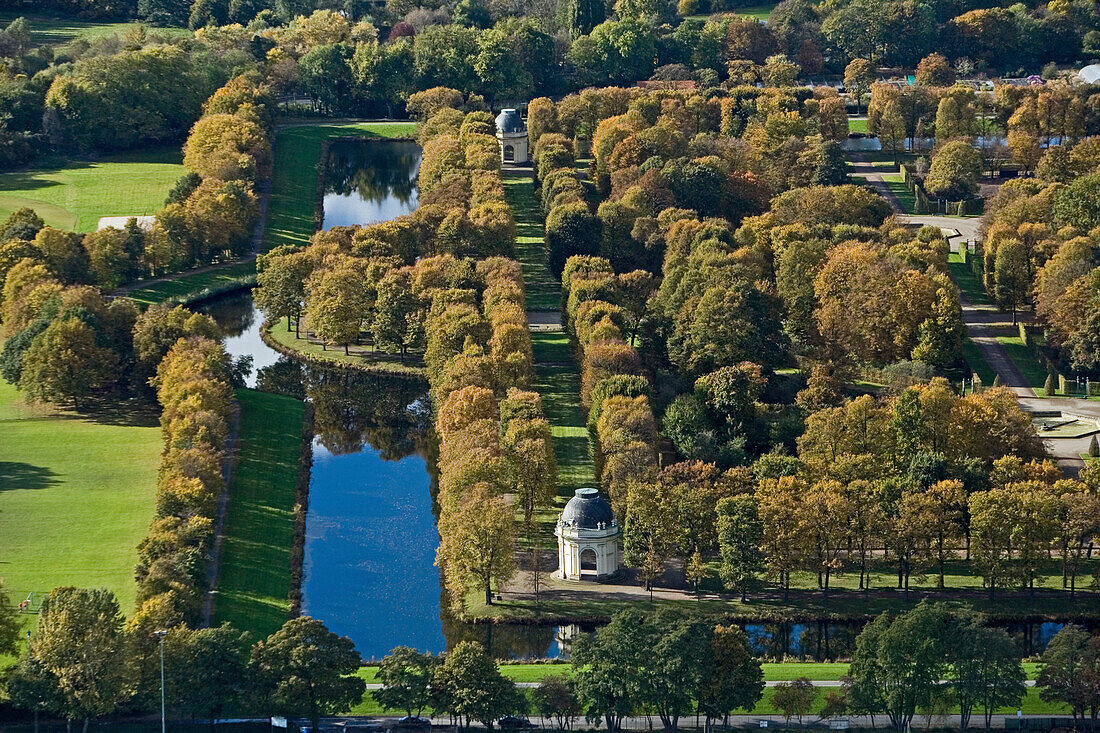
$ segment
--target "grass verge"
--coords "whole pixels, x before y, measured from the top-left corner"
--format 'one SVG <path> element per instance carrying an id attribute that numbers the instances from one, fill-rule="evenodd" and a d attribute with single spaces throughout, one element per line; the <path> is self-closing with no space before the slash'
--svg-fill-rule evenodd
<path id="1" fill-rule="evenodd" d="M 526 293 L 526 306 L 528 310 L 556 310 L 560 307 L 561 287 L 549 272 L 544 244 L 544 230 L 540 208 L 535 195 L 534 183 L 530 175 L 525 172 L 506 170 L 504 174 L 505 196 L 513 211 L 517 223 L 516 255 L 522 266 Z"/>
<path id="2" fill-rule="evenodd" d="M 94 231 L 100 216 L 150 215 L 160 210 L 171 187 L 184 172 L 180 148 L 149 149 L 105 157 L 95 161 L 59 160 L 36 168 L 0 174 L 0 220 L 21 207 L 33 208 L 48 226 L 82 232 Z"/>
<path id="3" fill-rule="evenodd" d="M 1019 370 L 1029 385 L 1040 397 L 1047 396 L 1044 387 L 1047 376 L 1046 372 L 1028 347 L 1024 344 L 1019 335 L 998 335 L 997 340 L 1004 348 L 1009 357 Z"/>
<path id="4" fill-rule="evenodd" d="M 264 242 L 265 251 L 282 244 L 305 245 L 314 232 L 314 217 L 317 188 L 317 175 L 322 141 L 336 137 L 354 135 L 362 137 L 398 137 L 413 136 L 417 124 L 410 122 L 332 122 L 284 128 L 277 133 L 272 184 Z"/>
<path id="5" fill-rule="evenodd" d="M 0 381 L 0 422 L 4 428 L 0 445 L 0 574 L 13 603 L 64 585 L 107 588 L 117 596 L 124 614 L 133 611 L 136 593 L 133 571 L 138 559 L 136 547 L 146 533 L 153 515 L 156 475 L 162 444 L 156 414 L 150 410 L 127 411 L 124 407 L 92 413 L 81 414 L 24 404 L 16 388 Z"/>
<path id="6" fill-rule="evenodd" d="M 962 354 L 969 367 L 971 374 L 977 373 L 983 385 L 992 386 L 996 376 L 994 371 L 988 363 L 978 347 L 968 335 L 964 335 L 962 343 Z"/>
<path id="7" fill-rule="evenodd" d="M 125 296 L 144 306 L 160 303 L 185 304 L 240 288 L 254 285 L 256 280 L 255 263 L 251 261 L 246 261 L 211 270 L 189 274 L 182 273 L 169 279 L 158 282 L 131 291 Z"/>
<path id="8" fill-rule="evenodd" d="M 294 528 L 295 491 L 298 478 L 298 447 L 301 437 L 305 406 L 300 400 L 242 388 L 236 394 L 241 410 L 236 464 L 232 476 L 215 606 L 215 623 L 228 622 L 261 638 L 279 629 L 288 616 L 291 579 L 290 559 Z"/>
<path id="9" fill-rule="evenodd" d="M 948 263 L 949 271 L 952 278 L 972 305 L 977 306 L 996 307 L 980 282 L 968 265 L 964 262 L 958 253 L 950 253 Z"/>
<path id="10" fill-rule="evenodd" d="M 909 191 L 904 182 L 900 173 L 888 173 L 883 175 L 883 180 L 887 185 L 903 207 L 906 213 L 913 213 L 915 206 L 915 195 Z"/>

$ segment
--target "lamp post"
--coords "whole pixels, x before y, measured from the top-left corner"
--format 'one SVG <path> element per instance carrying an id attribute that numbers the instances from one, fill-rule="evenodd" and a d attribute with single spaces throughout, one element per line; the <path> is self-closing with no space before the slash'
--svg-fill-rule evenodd
<path id="1" fill-rule="evenodd" d="M 161 702 L 161 733 L 166 733 L 165 698 L 165 678 L 164 655 L 164 639 L 167 633 L 165 630 L 158 630 L 153 633 L 159 639 L 160 653 Z"/>

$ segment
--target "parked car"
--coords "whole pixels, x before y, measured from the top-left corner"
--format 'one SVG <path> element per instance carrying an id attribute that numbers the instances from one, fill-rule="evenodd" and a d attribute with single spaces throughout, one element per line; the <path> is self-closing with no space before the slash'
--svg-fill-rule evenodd
<path id="1" fill-rule="evenodd" d="M 410 729 L 431 729 L 431 723 L 430 719 L 418 716 L 404 716 L 397 721 L 396 726 L 401 728 Z"/>
<path id="2" fill-rule="evenodd" d="M 499 728 L 512 730 L 531 727 L 530 721 L 525 718 L 518 716 L 506 716 L 498 720 Z"/>

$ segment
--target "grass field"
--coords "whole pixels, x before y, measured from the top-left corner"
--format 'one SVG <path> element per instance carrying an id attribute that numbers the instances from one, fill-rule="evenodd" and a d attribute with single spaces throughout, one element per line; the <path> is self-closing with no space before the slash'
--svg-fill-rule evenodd
<path id="1" fill-rule="evenodd" d="M 1071 604 L 1068 591 L 1061 589 L 1060 567 L 1055 560 L 1047 561 L 1041 569 L 1041 588 L 1034 595 L 1014 589 L 998 591 L 992 604 L 981 581 L 970 564 L 960 559 L 945 565 L 945 589 L 936 588 L 937 579 L 934 569 L 910 578 L 910 596 L 896 588 L 896 575 L 893 566 L 874 565 L 870 573 L 871 591 L 858 591 L 858 571 L 848 566 L 832 578 L 828 597 L 816 587 L 816 575 L 803 571 L 792 573 L 790 597 L 784 601 L 782 589 L 769 584 L 742 603 L 732 594 L 722 593 L 714 562 L 701 585 L 704 594 L 694 599 L 686 593 L 648 595 L 615 587 L 580 589 L 575 585 L 547 579 L 545 587 L 554 592 L 536 606 L 531 600 L 507 598 L 488 607 L 474 593 L 466 598 L 470 616 L 503 620 L 560 620 L 582 618 L 607 618 L 626 607 L 651 612 L 666 609 L 691 607 L 702 613 L 740 619 L 770 621 L 813 618 L 826 619 L 865 619 L 885 611 L 902 612 L 924 599 L 940 601 L 990 614 L 994 618 L 1015 619 L 1027 616 L 1061 618 L 1078 615 L 1094 618 L 1100 596 L 1096 591 L 1080 592 Z M 1091 576 L 1078 577 L 1077 588 L 1089 588 Z"/>
<path id="2" fill-rule="evenodd" d="M 167 301 L 182 304 L 192 301 L 199 297 L 207 297 L 211 295 L 255 283 L 255 263 L 251 261 L 238 263 L 214 270 L 190 274 L 182 273 L 169 279 L 136 289 L 125 295 L 143 306 Z"/>
<path id="3" fill-rule="evenodd" d="M 813 681 L 839 681 L 848 674 L 850 664 L 846 662 L 763 662 L 762 667 L 765 681 L 773 682 L 788 681 L 804 677 Z M 566 663 L 511 663 L 506 662 L 498 664 L 500 671 L 508 679 L 517 683 L 534 683 L 553 675 L 571 676 L 571 666 Z M 368 684 L 377 684 L 377 666 L 365 666 L 360 669 L 357 675 Z M 1026 679 L 1035 680 L 1038 673 L 1039 664 L 1032 662 L 1023 663 Z"/>
<path id="4" fill-rule="evenodd" d="M 715 15 L 728 13 L 761 21 L 767 21 L 776 6 L 776 3 L 770 3 L 732 9 L 728 11 L 721 11 L 721 13 L 715 13 Z M 706 20 L 712 16 L 705 14 L 696 14 L 698 15 L 687 16 L 691 19 Z"/>
<path id="5" fill-rule="evenodd" d="M 541 214 L 535 194 L 533 181 L 529 175 L 515 171 L 505 171 L 504 178 L 506 199 L 513 211 L 517 223 L 516 254 L 522 265 L 528 310 L 557 310 L 560 305 L 561 284 L 549 273 L 544 245 L 544 231 Z"/>
<path id="6" fill-rule="evenodd" d="M 244 389 L 236 391 L 241 413 L 236 463 L 230 485 L 225 538 L 220 562 L 215 614 L 215 623 L 229 622 L 262 638 L 277 630 L 286 619 L 289 610 L 290 570 L 290 551 L 293 537 L 295 493 L 299 471 L 298 454 L 305 408 L 301 401 L 278 395 Z"/>
<path id="7" fill-rule="evenodd" d="M 865 117 L 848 117 L 848 129 L 850 133 L 868 133 L 867 124 L 867 118 Z"/>
<path id="8" fill-rule="evenodd" d="M 88 40 L 117 33 L 122 33 L 138 27 L 139 23 L 117 22 L 99 22 L 78 20 L 70 17 L 62 17 L 38 14 L 19 13 L 10 11 L 0 11 L 0 25 L 6 26 L 18 17 L 26 17 L 30 25 L 31 35 L 31 43 L 36 46 L 66 44 L 78 38 Z M 178 37 L 191 35 L 190 31 L 184 28 L 147 28 L 151 32 Z"/>
<path id="9" fill-rule="evenodd" d="M 105 157 L 95 161 L 80 161 L 66 160 L 38 168 L 0 174 L 0 220 L 20 207 L 31 207 L 49 226 L 82 232 L 93 231 L 100 217 L 153 214 L 163 207 L 165 198 L 173 184 L 184 172 L 179 147 L 150 149 Z"/>
<path id="10" fill-rule="evenodd" d="M 314 231 L 314 213 L 316 201 L 317 173 L 322 141 L 329 138 L 353 135 L 364 137 L 398 137 L 413 136 L 417 124 L 410 122 L 365 122 L 361 123 L 322 123 L 279 130 L 276 140 L 272 185 L 264 243 L 265 250 L 284 244 L 305 245 Z"/>
<path id="11" fill-rule="evenodd" d="M 982 384 L 988 386 L 992 386 L 996 376 L 993 370 L 990 366 L 978 347 L 969 336 L 964 336 L 962 346 L 962 354 L 968 365 L 972 374 L 976 373 L 981 380 Z M 966 375 L 969 379 L 972 375 Z"/>
<path id="12" fill-rule="evenodd" d="M 122 410 L 89 416 L 24 405 L 14 387 L 0 381 L 0 421 L 4 430 L 0 446 L 0 574 L 13 601 L 22 601 L 29 592 L 44 593 L 58 586 L 106 587 L 115 593 L 125 614 L 132 613 L 136 592 L 133 570 L 137 560 L 136 547 L 145 534 L 153 517 L 156 474 L 162 444 L 155 412 L 128 414 Z"/>

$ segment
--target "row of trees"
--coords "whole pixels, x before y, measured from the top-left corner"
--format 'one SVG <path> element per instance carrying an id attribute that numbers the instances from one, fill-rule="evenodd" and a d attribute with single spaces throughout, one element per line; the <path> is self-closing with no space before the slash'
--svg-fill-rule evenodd
<path id="1" fill-rule="evenodd" d="M 1100 215 L 1096 208 L 1096 194 L 1100 181 L 1090 151 L 1096 146 L 1085 140 L 1069 150 L 1069 161 L 1082 175 L 1068 178 L 1069 183 L 1023 180 L 1002 186 L 990 204 L 985 222 L 986 234 L 982 249 L 984 286 L 1001 306 L 1014 312 L 1031 304 L 1048 329 L 1050 344 L 1061 350 L 1061 362 L 1068 369 L 1089 374 L 1100 368 L 1100 344 L 1096 343 L 1097 307 L 1100 303 L 1100 245 L 1096 236 Z M 1065 145 L 1050 148 L 1048 156 Z"/>
<path id="2" fill-rule="evenodd" d="M 515 544 L 517 509 L 530 539 L 537 509 L 549 506 L 556 493 L 557 471 L 550 430 L 538 393 L 525 391 L 535 375 L 526 313 L 523 276 L 518 262 L 498 255 L 471 262 L 475 279 L 438 283 L 444 286 L 434 293 L 427 321 L 426 364 L 440 443 L 439 466 L 440 544 L 437 557 L 453 608 L 462 611 L 472 590 L 483 593 L 484 603 L 491 603 L 493 582 L 500 588 L 515 572 Z M 462 100 L 454 90 L 432 90 L 409 100 L 425 121 L 419 132 L 425 155 L 420 171 L 421 191 L 426 192 L 429 205 L 455 187 L 455 178 L 471 177 L 471 170 L 499 171 L 500 155 L 492 124 L 476 112 L 469 114 L 454 133 L 461 116 L 453 107 Z M 511 226 L 500 242 L 511 252 L 516 230 L 497 178 L 499 210 Z M 538 541 L 532 544 L 536 589 L 538 581 Z M 455 712 L 468 723 L 472 714 Z M 466 156 L 455 154 L 464 147 Z"/>
<path id="3" fill-rule="evenodd" d="M 90 720 L 115 713 L 152 712 L 160 707 L 160 645 L 163 645 L 165 701 L 169 715 L 210 720 L 230 714 L 255 713 L 308 717 L 316 729 L 320 716 L 345 712 L 361 700 L 365 683 L 355 675 L 361 660 L 350 639 L 331 633 L 322 622 L 306 617 L 294 618 L 266 639 L 258 640 L 228 625 L 194 630 L 168 616 L 152 617 L 141 613 L 126 622 L 114 596 L 108 590 L 61 587 L 51 591 L 40 607 L 37 625 L 16 664 L 5 674 L 4 687 L 11 705 L 20 710 L 60 717 L 70 722 L 81 721 L 86 732 Z M 15 612 L 0 592 L 0 628 L 15 627 Z M 15 655 L 18 651 L 14 638 L 0 650 Z"/>
<path id="4" fill-rule="evenodd" d="M 231 378 L 231 361 L 219 342 L 202 336 L 184 336 L 172 345 L 158 367 L 154 383 L 162 410 L 161 425 L 165 443 L 158 474 L 155 517 L 147 535 L 140 544 L 136 576 L 139 588 L 137 616 L 163 622 L 198 624 L 207 587 L 207 568 L 218 501 L 224 488 L 223 475 L 228 449 L 227 442 L 237 410 Z M 171 314 L 166 314 L 167 330 L 179 324 L 171 322 Z M 182 332 L 190 330 L 184 321 Z"/>
<path id="5" fill-rule="evenodd" d="M 1025 694 L 1025 675 L 1014 639 L 1003 630 L 984 625 L 980 617 L 953 610 L 944 605 L 924 602 L 906 613 L 895 617 L 884 613 L 865 627 L 858 637 L 848 677 L 844 682 L 847 708 L 858 714 L 885 714 L 896 731 L 907 730 L 918 712 L 946 711 L 952 705 L 961 713 L 961 730 L 968 729 L 972 715 L 981 712 L 987 730 L 997 709 L 1017 707 Z M 1095 729 L 1099 688 L 1094 676 L 1087 671 L 1100 653 L 1100 641 L 1076 625 L 1066 625 L 1051 640 L 1041 659 L 1037 683 L 1041 700 L 1070 707 L 1075 720 L 1089 711 Z"/>

